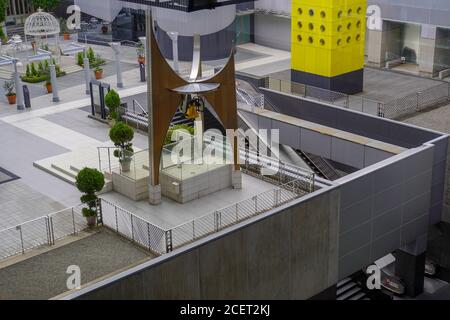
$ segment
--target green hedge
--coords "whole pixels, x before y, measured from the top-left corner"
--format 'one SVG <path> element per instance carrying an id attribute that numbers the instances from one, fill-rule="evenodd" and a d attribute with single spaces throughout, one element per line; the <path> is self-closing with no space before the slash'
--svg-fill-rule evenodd
<path id="1" fill-rule="evenodd" d="M 30 77 L 26 76 L 22 76 L 21 78 L 23 82 L 30 83 L 38 83 L 46 81 L 47 77 L 46 75 L 41 75 L 43 76 L 32 76 Z M 63 71 L 59 73 L 58 72 L 57 77 L 61 77 L 66 75 L 67 74 Z"/>

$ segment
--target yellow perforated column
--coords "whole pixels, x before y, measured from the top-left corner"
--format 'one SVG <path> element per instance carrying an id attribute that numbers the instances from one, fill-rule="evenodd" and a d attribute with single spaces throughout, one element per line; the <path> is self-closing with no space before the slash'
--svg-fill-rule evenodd
<path id="1" fill-rule="evenodd" d="M 365 30 L 366 22 L 365 17 L 367 0 L 292 0 L 292 80 L 298 82 L 331 90 L 349 93 L 354 93 L 362 91 L 363 79 Z"/>

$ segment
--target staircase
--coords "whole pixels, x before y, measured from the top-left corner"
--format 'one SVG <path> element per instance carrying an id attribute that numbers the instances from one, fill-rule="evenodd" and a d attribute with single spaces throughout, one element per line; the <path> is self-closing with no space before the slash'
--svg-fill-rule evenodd
<path id="1" fill-rule="evenodd" d="M 295 150 L 299 155 L 314 172 L 323 178 L 332 181 L 336 180 L 344 176 L 344 174 L 336 169 L 324 159 L 321 157 L 301 151 L 302 150 Z"/>
<path id="2" fill-rule="evenodd" d="M 76 185 L 76 176 L 80 170 L 72 165 L 66 164 L 61 162 L 57 163 L 53 163 L 49 166 L 44 165 L 35 162 L 33 165 L 38 168 L 66 182 L 72 185 Z M 105 175 L 105 185 L 103 189 L 100 193 L 104 193 L 107 192 L 112 191 L 112 181 Z"/>
<path id="3" fill-rule="evenodd" d="M 0 79 L 7 80 L 12 80 L 14 77 L 13 72 L 8 69 L 4 68 L 0 68 Z"/>
<path id="4" fill-rule="evenodd" d="M 61 71 L 66 73 L 66 75 L 78 72 L 83 71 L 83 68 L 77 65 L 70 65 L 61 68 Z"/>
<path id="5" fill-rule="evenodd" d="M 121 116 L 124 121 L 128 124 L 138 129 L 146 131 L 148 130 L 148 113 L 138 102 L 134 100 L 133 103 L 133 108 L 128 107 L 123 110 L 123 114 Z M 172 120 L 171 125 L 178 125 L 183 124 L 192 125 L 194 121 L 186 118 L 183 113 L 177 110 Z"/>
<path id="6" fill-rule="evenodd" d="M 336 299 L 341 301 L 344 300 L 370 300 L 361 287 L 355 282 L 353 280 L 350 276 L 337 284 L 337 295 Z"/>

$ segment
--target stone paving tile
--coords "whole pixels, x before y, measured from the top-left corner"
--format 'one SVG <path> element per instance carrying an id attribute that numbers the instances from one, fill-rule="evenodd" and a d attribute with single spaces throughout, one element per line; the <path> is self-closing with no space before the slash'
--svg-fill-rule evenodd
<path id="1" fill-rule="evenodd" d="M 0 185 L 0 230 L 8 228 L 22 223 L 63 209 L 65 206 L 34 190 L 25 184 L 20 180 L 16 180 L 11 182 Z"/>
<path id="2" fill-rule="evenodd" d="M 81 283 L 85 284 L 108 274 L 153 257 L 139 247 L 109 231 L 103 230 L 85 238 L 28 259 L 0 270 L 0 300 L 13 299 L 49 299 L 67 291 L 66 281 L 69 275 L 65 273 L 69 265 L 78 265 L 81 270 Z"/>

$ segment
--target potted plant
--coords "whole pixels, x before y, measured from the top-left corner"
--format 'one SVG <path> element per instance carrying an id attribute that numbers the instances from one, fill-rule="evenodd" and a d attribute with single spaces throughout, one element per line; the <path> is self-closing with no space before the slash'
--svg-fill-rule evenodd
<path id="1" fill-rule="evenodd" d="M 16 93 L 14 92 L 15 88 L 15 84 L 14 81 L 7 81 L 4 83 L 5 95 L 10 105 L 12 105 L 16 103 Z"/>
<path id="2" fill-rule="evenodd" d="M 110 90 L 105 96 L 105 104 L 107 107 L 109 111 L 109 119 L 111 120 L 110 124 L 115 124 L 115 122 L 119 120 L 119 116 L 118 109 L 119 108 L 121 104 L 121 100 L 119 94 L 114 90 Z"/>
<path id="3" fill-rule="evenodd" d="M 104 186 L 105 182 L 104 177 L 102 173 L 95 169 L 88 168 L 84 168 L 77 174 L 76 181 L 76 185 L 79 191 L 85 194 L 79 199 L 84 204 L 88 206 L 82 209 L 82 213 L 86 220 L 89 227 L 94 227 L 96 223 L 97 219 L 97 206 L 98 198 L 96 194 L 102 190 Z"/>
<path id="4" fill-rule="evenodd" d="M 136 50 L 138 57 L 138 63 L 141 64 L 145 64 L 145 47 L 143 43 L 141 42 L 139 42 L 139 44 Z"/>
<path id="5" fill-rule="evenodd" d="M 117 122 L 110 130 L 109 135 L 114 144 L 118 148 L 114 152 L 114 156 L 119 159 L 119 164 L 120 162 L 122 172 L 129 172 L 133 154 L 134 153 L 131 142 L 134 137 L 134 132 L 132 128 L 126 124 L 122 122 Z"/>
<path id="6" fill-rule="evenodd" d="M 68 29 L 67 25 L 67 21 L 63 18 L 61 18 L 60 21 L 60 27 L 62 34 L 63 32 L 63 37 L 65 41 L 67 41 L 71 39 L 71 36 Z"/>
<path id="7" fill-rule="evenodd" d="M 94 71 L 96 80 L 98 80 L 102 79 L 103 75 L 103 69 L 99 67 L 96 67 Z"/>
<path id="8" fill-rule="evenodd" d="M 44 86 L 45 86 L 48 94 L 52 93 L 52 85 L 51 78 L 49 74 L 48 75 L 47 73 L 45 82 Z"/>

